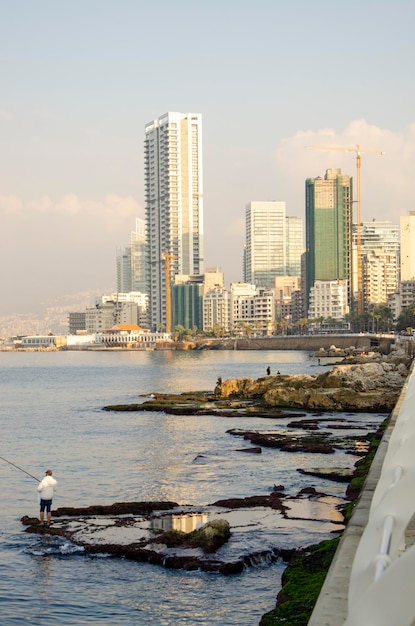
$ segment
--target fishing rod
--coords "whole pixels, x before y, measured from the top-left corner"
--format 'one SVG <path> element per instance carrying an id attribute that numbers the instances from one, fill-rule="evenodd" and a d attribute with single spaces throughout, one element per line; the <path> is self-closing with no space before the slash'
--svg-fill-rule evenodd
<path id="1" fill-rule="evenodd" d="M 11 465 L 18 469 L 32 478 L 37 481 L 40 482 L 39 479 L 34 476 L 23 469 L 17 465 L 13 463 L 5 458 L 1 456 L 0 455 L 0 459 L 1 459 Z"/>

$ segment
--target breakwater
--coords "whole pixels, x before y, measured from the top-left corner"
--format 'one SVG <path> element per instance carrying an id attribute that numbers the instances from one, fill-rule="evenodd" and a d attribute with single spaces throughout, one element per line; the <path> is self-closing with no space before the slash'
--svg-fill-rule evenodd
<path id="1" fill-rule="evenodd" d="M 341 349 L 346 349 L 352 346 L 359 350 L 367 352 L 375 349 L 385 354 L 389 353 L 392 346 L 395 342 L 395 336 L 382 336 L 363 334 L 328 334 L 324 335 L 303 335 L 260 337 L 243 337 L 224 339 L 202 339 L 192 342 L 186 342 L 189 349 L 235 350 L 298 350 L 317 351 L 321 348 L 327 350 L 333 345 Z"/>

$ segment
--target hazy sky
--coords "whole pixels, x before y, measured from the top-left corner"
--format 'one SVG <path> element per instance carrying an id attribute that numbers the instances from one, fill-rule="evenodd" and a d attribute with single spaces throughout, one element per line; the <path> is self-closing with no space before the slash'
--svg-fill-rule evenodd
<path id="1" fill-rule="evenodd" d="M 137 0 L 0 0 L 0 267 L 1 287 L 0 314 L 38 310 L 40 305 L 62 295 L 95 288 L 115 288 L 115 260 L 117 246 L 128 245 L 136 216 L 144 217 L 143 145 L 145 124 L 168 111 L 195 112 L 203 115 L 205 242 L 205 267 L 222 266 L 226 284 L 241 279 L 245 205 L 252 200 L 284 200 L 289 215 L 304 216 L 304 182 L 306 177 L 323 176 L 328 167 L 341 167 L 344 173 L 355 175 L 355 153 L 306 150 L 304 145 L 339 145 L 386 151 L 386 155 L 362 154 L 362 220 L 387 219 L 397 224 L 400 216 L 415 208 L 413 189 L 415 162 L 414 0 L 350 0 L 346 3 L 312 0 L 227 0 L 156 2 Z"/>

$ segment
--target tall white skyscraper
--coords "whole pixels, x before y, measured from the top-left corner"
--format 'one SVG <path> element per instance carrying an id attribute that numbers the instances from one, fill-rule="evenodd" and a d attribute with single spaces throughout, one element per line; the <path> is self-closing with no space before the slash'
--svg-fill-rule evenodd
<path id="1" fill-rule="evenodd" d="M 148 289 L 150 301 L 150 323 L 153 330 L 167 325 L 166 298 L 166 263 L 169 270 L 167 285 L 169 291 L 175 274 L 202 274 L 204 270 L 203 229 L 203 185 L 202 162 L 202 118 L 200 114 L 169 112 L 145 126 L 145 182 L 146 226 L 148 250 Z"/>
<path id="2" fill-rule="evenodd" d="M 269 289 L 274 287 L 274 277 L 279 276 L 301 276 L 301 256 L 304 250 L 303 235 L 303 219 L 296 217 L 286 216 L 286 209 L 285 202 L 272 201 L 250 202 L 246 209 L 246 236 L 244 252 L 244 280 L 248 283 Z"/>
<path id="3" fill-rule="evenodd" d="M 410 211 L 408 216 L 400 216 L 400 227 L 401 249 L 401 281 L 407 281 L 415 278 L 415 211 Z"/>
<path id="4" fill-rule="evenodd" d="M 269 201 L 255 201 L 246 206 L 246 282 L 261 287 L 270 289 L 273 285 L 273 277 L 280 275 L 284 275 L 286 267 L 286 235 L 285 202 Z"/>

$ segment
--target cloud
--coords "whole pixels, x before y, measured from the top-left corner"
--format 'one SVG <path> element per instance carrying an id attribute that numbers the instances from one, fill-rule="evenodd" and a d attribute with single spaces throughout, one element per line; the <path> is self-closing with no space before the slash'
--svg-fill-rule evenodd
<path id="1" fill-rule="evenodd" d="M 65 195 L 55 201 L 47 195 L 36 199 L 26 200 L 16 195 L 0 195 L 0 215 L 17 218 L 21 220 L 33 220 L 36 215 L 65 218 L 66 222 L 73 221 L 81 221 L 86 224 L 95 222 L 98 229 L 103 228 L 108 231 L 117 231 L 117 224 L 123 224 L 129 221 L 130 225 L 125 234 L 127 238 L 129 231 L 133 229 L 135 224 L 135 217 L 144 217 L 144 211 L 140 204 L 131 196 L 122 197 L 112 194 L 106 195 L 103 200 L 80 199 L 76 194 L 71 193 Z"/>

